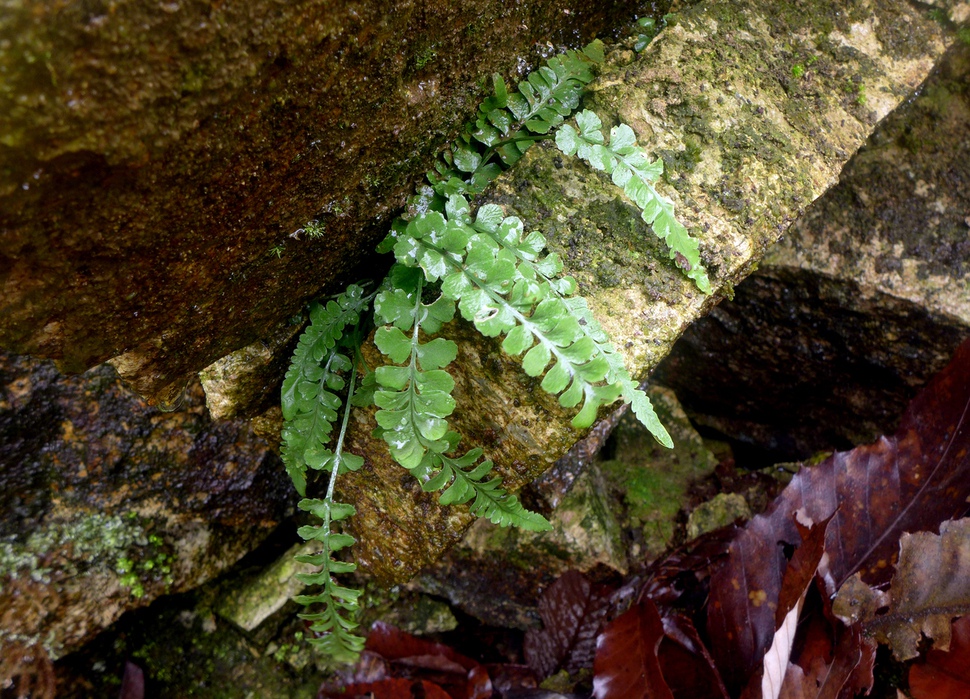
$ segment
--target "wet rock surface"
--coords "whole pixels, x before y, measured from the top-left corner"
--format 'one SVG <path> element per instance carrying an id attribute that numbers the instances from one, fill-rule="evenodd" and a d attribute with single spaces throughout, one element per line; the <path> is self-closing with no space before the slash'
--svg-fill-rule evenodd
<path id="1" fill-rule="evenodd" d="M 600 580 L 616 579 L 648 563 L 684 537 L 684 523 L 678 515 L 691 504 L 691 490 L 711 475 L 717 461 L 688 420 L 672 391 L 655 387 L 648 392 L 676 445 L 673 451 L 659 445 L 631 414 L 624 415 L 596 457 L 557 498 L 560 503 L 549 518 L 554 530 L 540 534 L 500 528 L 480 519 L 469 529 L 462 541 L 438 562 L 421 572 L 408 587 L 447 598 L 455 607 L 489 625 L 525 629 L 538 624 L 537 603 L 542 591 L 567 570 L 578 570 Z"/>
<path id="2" fill-rule="evenodd" d="M 893 431 L 895 421 L 921 385 L 946 365 L 953 351 L 970 333 L 970 47 L 958 43 L 916 95 L 886 120 L 842 172 L 839 185 L 817 201 L 767 256 L 756 273 L 737 287 L 733 301 L 726 301 L 690 328 L 657 372 L 656 379 L 674 388 L 694 417 L 702 424 L 758 449 L 767 461 L 808 458 L 814 451 L 854 446 Z"/>
<path id="3" fill-rule="evenodd" d="M 221 282 L 264 284 L 269 277 L 228 272 L 228 280 L 202 279 L 218 298 L 204 313 L 227 313 L 227 335 L 199 333 L 172 366 L 167 364 L 189 332 L 212 326 L 181 315 L 172 333 L 129 351 L 117 362 L 140 389 L 180 409 L 164 414 L 123 388 L 114 370 L 105 365 L 76 378 L 63 378 L 51 363 L 8 356 L 0 362 L 0 641 L 41 648 L 56 657 L 76 647 L 125 611 L 210 580 L 255 546 L 285 517 L 296 497 L 268 445 L 241 422 L 211 422 L 198 384 L 168 381 L 199 357 L 238 346 L 254 327 L 270 327 L 289 308 L 262 306 Z M 697 344 L 696 355 L 724 362 L 708 375 L 675 356 L 663 377 L 685 394 L 703 423 L 781 454 L 847 442 L 879 428 L 934 370 L 966 333 L 966 264 L 961 216 L 970 216 L 966 198 L 966 50 L 941 69 L 947 81 L 911 101 L 917 116 L 884 141 L 875 136 L 841 186 L 822 199 L 749 283 L 737 287 L 734 304 L 714 309 L 713 321 L 727 329 L 722 344 Z M 653 462 L 652 447 L 618 435 L 595 467 L 584 473 L 567 465 L 528 494 L 537 506 L 560 504 L 551 541 L 478 526 L 432 578 L 422 575 L 421 587 L 440 598 L 410 597 L 399 589 L 388 596 L 429 607 L 434 624 L 413 620 L 415 630 L 440 630 L 450 624 L 440 596 L 483 618 L 521 628 L 532 623 L 538 591 L 568 567 L 580 567 L 606 580 L 676 540 L 687 475 L 709 473 L 716 459 L 695 434 L 674 436 L 684 449 L 670 469 Z M 828 134 L 819 147 L 825 167 L 791 178 L 778 201 L 741 178 L 748 171 L 767 178 L 771 164 L 814 141 L 778 145 L 772 124 L 764 137 L 750 128 L 763 116 L 752 103 L 730 102 L 732 121 L 700 123 L 701 95 L 678 92 L 695 84 L 670 69 L 647 81 L 662 86 L 637 108 L 621 105 L 622 83 L 605 83 L 595 98 L 647 133 L 657 133 L 657 114 L 669 113 L 673 131 L 660 135 L 665 160 L 684 168 L 668 182 L 693 229 L 713 231 L 704 253 L 725 296 L 779 232 L 836 173 L 845 153 L 880 116 L 857 93 L 832 98 L 852 127 L 843 144 Z M 572 181 L 558 178 L 557 156 L 537 147 L 494 197 L 514 212 L 569 234 L 557 243 L 587 291 L 596 290 L 607 323 L 642 374 L 650 369 L 691 319 L 714 304 L 690 289 L 627 204 L 587 173 Z M 214 613 L 229 585 L 160 610 L 135 609 L 95 651 L 73 657 L 72 696 L 93 695 L 84 673 L 103 659 L 131 653 L 173 697 L 187 694 L 170 673 L 183 669 L 188 686 L 251 687 L 256 696 L 301 696 L 312 690 L 317 659 L 306 648 L 287 593 L 245 633 Z M 517 486 L 546 469 L 580 434 L 564 426 L 569 419 L 505 354 L 465 328 L 454 331 L 470 361 L 455 392 L 461 404 L 477 406 L 463 426 L 469 441 L 489 447 L 510 483 Z M 360 549 L 389 580 L 425 565 L 458 537 L 470 517 L 454 510 L 444 515 L 399 467 L 372 458 L 355 488 L 368 547 Z M 59 318 L 85 320 L 74 304 L 88 301 L 78 290 L 108 283 L 93 266 L 75 276 L 79 248 L 52 246 L 63 258 L 46 265 L 67 282 Z M 156 312 L 179 312 L 162 287 L 191 261 L 208 256 L 208 242 L 179 251 L 174 235 L 147 246 L 160 266 Z M 331 253 L 343 238 L 290 240 L 279 218 L 273 232 L 285 247 L 251 264 L 278 263 L 271 287 L 312 264 L 303 255 L 286 256 L 296 243 Z M 273 359 L 256 344 L 238 357 L 242 368 L 264 363 L 245 399 L 231 395 L 226 403 L 259 405 Z M 51 179 L 67 188 L 69 174 L 92 192 L 131 181 L 126 174 L 103 177 L 84 163 Z M 810 107 L 825 92 L 816 84 L 794 84 L 784 55 L 766 73 Z M 109 321 L 91 324 L 90 316 L 63 366 L 92 353 L 90 342 L 120 337 Z M 744 148 L 734 161 L 708 154 L 688 168 L 689 153 L 674 148 L 686 135 L 714 149 Z M 718 17 L 727 29 L 719 59 L 745 51 L 746 32 Z M 65 327 L 52 320 L 34 330 L 56 357 Z M 697 527 L 707 529 L 746 511 L 736 496 Z M 115 301 L 134 338 L 149 331 L 132 321 L 136 296 Z M 858 6 L 827 35 L 866 42 L 853 32 Z M 18 215 L 32 215 L 50 204 L 39 184 Z M 361 220 L 333 209 L 327 232 L 349 230 Z M 360 412 L 352 439 L 365 450 L 372 425 Z M 833 387 L 813 414 L 797 413 L 827 381 Z M 313 267 L 313 281 L 294 282 L 305 296 L 334 270 Z M 102 251 L 105 271 L 129 253 L 109 244 Z M 255 193 L 242 219 L 247 226 L 268 203 Z M 700 14 L 676 31 L 681 39 L 713 20 Z M 311 197 L 305 191 L 279 215 L 293 219 Z M 0 267 L 26 279 L 21 257 L 7 256 Z M 40 287 L 10 318 L 42 307 Z M 733 397 L 705 413 L 699 400 L 715 393 Z M 902 62 L 912 70 L 921 48 L 906 43 Z M 12 237 L 25 261 L 37 245 Z M 715 382 L 731 373 L 747 373 L 747 384 Z M 919 166 L 906 158 L 925 147 L 932 156 Z M 773 15 L 773 32 L 788 32 L 785 14 Z M 894 191 L 912 192 L 901 209 L 893 209 Z M 138 173 L 162 167 L 154 150 Z M 99 689 L 117 690 L 108 674 L 99 670 Z M 294 63 L 274 63 L 274 75 L 284 76 Z M 824 80 L 842 80 L 841 67 L 831 67 Z M 901 100 L 907 83 L 903 76 L 891 98 Z M 260 246 L 273 242 L 265 230 L 254 238 Z M 60 153 L 50 162 L 77 163 Z M 843 45 L 829 59 L 851 55 Z"/>
<path id="4" fill-rule="evenodd" d="M 154 401 L 171 402 L 192 374 L 230 352 L 270 335 L 322 288 L 333 289 L 367 256 L 437 150 L 452 138 L 483 96 L 479 78 L 500 70 L 507 79 L 556 45 L 579 44 L 633 16 L 636 3 L 528 2 L 364 2 L 304 0 L 291 3 L 254 2 L 241 5 L 187 2 L 148 6 L 136 2 L 64 4 L 59 2 L 7 3 L 0 19 L 0 220 L 1 348 L 57 360 L 65 371 L 82 371 L 112 357 L 129 384 Z"/>
<path id="5" fill-rule="evenodd" d="M 142 606 L 158 596 L 189 589 L 218 574 L 258 544 L 293 505 L 294 496 L 276 455 L 241 421 L 212 422 L 206 413 L 201 387 L 196 383 L 185 390 L 179 412 L 163 413 L 126 389 L 112 368 L 106 365 L 79 376 L 65 377 L 50 362 L 0 354 L 0 644 L 14 641 L 41 645 L 53 658 L 80 645 L 132 607 Z"/>
<path id="6" fill-rule="evenodd" d="M 472 655 L 483 647 L 476 637 L 505 639 L 499 644 L 512 660 L 521 644 L 523 630 L 538 625 L 537 603 L 543 590 L 568 569 L 582 570 L 593 579 L 613 582 L 645 565 L 655 552 L 684 537 L 684 511 L 693 507 L 694 488 L 709 481 L 714 457 L 689 423 L 671 391 L 657 388 L 650 391 L 679 446 L 674 452 L 659 447 L 637 421 L 624 417 L 574 480 L 554 491 L 548 482 L 543 492 L 562 503 L 551 518 L 556 530 L 535 536 L 478 522 L 448 556 L 407 585 L 384 589 L 370 581 L 360 580 L 366 602 L 360 629 L 367 629 L 378 619 L 414 634 L 468 648 Z M 55 663 L 59 697 L 107 696 L 116 693 L 127 660 L 143 669 L 151 695 L 162 697 L 221 697 L 225 696 L 308 697 L 327 676 L 327 662 L 306 641 L 305 625 L 295 616 L 302 609 L 291 600 L 303 588 L 292 576 L 300 567 L 292 562 L 293 527 L 286 524 L 275 531 L 266 542 L 220 577 L 184 595 L 168 596 L 124 616 L 95 640 Z M 643 485 L 652 482 L 666 506 L 652 510 L 656 498 L 643 501 Z M 710 515 L 712 526 L 725 523 Z"/>

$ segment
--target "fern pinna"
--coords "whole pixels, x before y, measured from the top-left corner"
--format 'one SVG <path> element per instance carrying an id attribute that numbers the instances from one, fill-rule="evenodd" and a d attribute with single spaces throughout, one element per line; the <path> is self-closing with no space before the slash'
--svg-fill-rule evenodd
<path id="1" fill-rule="evenodd" d="M 447 368 L 457 358 L 457 343 L 435 335 L 458 313 L 487 337 L 502 337 L 503 351 L 522 358 L 523 370 L 567 409 L 579 407 L 571 423 L 579 429 L 593 425 L 600 407 L 622 399 L 662 445 L 673 446 L 669 436 L 584 299 L 576 295 L 577 283 L 564 273 L 559 255 L 546 252 L 546 240 L 495 205 L 483 205 L 473 214 L 467 197 L 479 192 L 536 141 L 556 133 L 556 145 L 567 155 L 575 155 L 607 174 L 642 211 L 643 218 L 669 246 L 671 259 L 707 294 L 711 291 L 696 242 L 673 216 L 673 205 L 652 187 L 662 171 L 662 161 L 650 162 L 636 145 L 632 130 L 621 123 L 605 141 L 598 116 L 585 110 L 576 117 L 576 127 L 563 123 L 578 106 L 583 87 L 593 78 L 592 66 L 602 59 L 602 46 L 596 41 L 584 50 L 551 59 L 510 93 L 500 77 L 494 77 L 495 96 L 482 103 L 477 119 L 447 151 L 428 177 L 430 185 L 411 200 L 412 219 L 398 218 L 377 251 L 394 253 L 397 261 L 378 291 L 367 296 L 357 284 L 327 303 L 310 307 L 311 322 L 299 342 L 282 387 L 282 458 L 302 500 L 298 506 L 321 522 L 299 528 L 299 534 L 320 549 L 297 559 L 318 569 L 299 578 L 317 590 L 296 600 L 313 608 L 302 616 L 318 635 L 311 640 L 338 663 L 356 659 L 364 641 L 353 633 L 360 592 L 337 584 L 334 575 L 354 572 L 355 564 L 332 558 L 355 541 L 333 526 L 355 513 L 354 506 L 334 500 L 337 477 L 364 465 L 362 456 L 344 453 L 343 446 L 352 406 L 376 405 L 378 430 L 394 459 L 445 505 L 469 503 L 470 511 L 497 524 L 541 532 L 551 527 L 541 515 L 526 510 L 514 495 L 506 492 L 481 448 L 459 449 L 462 437 L 448 422 L 457 405 L 451 395 L 455 383 Z M 388 363 L 366 373 L 358 388 L 362 328 L 378 325 L 372 339 Z M 330 473 L 323 498 L 306 497 L 308 468 Z M 342 424 L 334 442 L 332 429 L 342 408 Z"/>

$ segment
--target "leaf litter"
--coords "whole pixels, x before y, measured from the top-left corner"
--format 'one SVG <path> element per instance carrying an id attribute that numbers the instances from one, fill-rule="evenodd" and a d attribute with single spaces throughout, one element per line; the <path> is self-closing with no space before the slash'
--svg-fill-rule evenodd
<path id="1" fill-rule="evenodd" d="M 731 525 L 686 544 L 617 590 L 595 585 L 573 570 L 547 589 L 539 605 L 544 628 L 527 632 L 523 650 L 529 666 L 462 664 L 440 649 L 430 653 L 441 657 L 419 672 L 451 670 L 450 697 L 587 697 L 589 692 L 565 695 L 537 687 L 557 671 L 573 676 L 593 666 L 593 695 L 598 699 L 668 698 L 673 699 L 807 699 L 853 697 L 872 689 L 876 642 L 889 645 L 900 658 L 921 658 L 911 667 L 909 681 L 913 699 L 969 697 L 970 616 L 949 626 L 952 620 L 970 612 L 970 520 L 965 520 L 970 494 L 970 339 L 957 350 L 949 366 L 936 376 L 909 405 L 895 433 L 800 470 L 767 510 L 741 527 Z M 499 688 L 480 681 L 490 675 L 517 678 Z M 388 666 L 387 680 L 404 668 L 399 657 Z"/>

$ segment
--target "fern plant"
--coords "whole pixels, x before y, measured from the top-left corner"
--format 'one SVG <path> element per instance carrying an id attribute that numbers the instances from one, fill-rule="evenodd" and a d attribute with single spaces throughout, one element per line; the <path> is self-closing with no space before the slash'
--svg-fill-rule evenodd
<path id="1" fill-rule="evenodd" d="M 566 409 L 579 408 L 571 422 L 577 429 L 591 426 L 601 407 L 622 399 L 659 442 L 672 448 L 672 441 L 617 352 L 555 253 L 546 253 L 546 239 L 490 203 L 473 212 L 468 197 L 479 192 L 536 141 L 554 135 L 559 149 L 606 173 L 642 211 L 643 218 L 669 246 L 671 259 L 707 294 L 711 287 L 700 261 L 697 243 L 674 217 L 673 205 L 652 186 L 662 172 L 662 161 L 648 162 L 628 125 L 615 126 L 606 142 L 598 116 L 586 110 L 577 115 L 573 126 L 564 122 L 578 107 L 583 88 L 593 77 L 593 65 L 602 59 L 602 44 L 595 42 L 582 51 L 554 58 L 509 92 L 500 76 L 492 78 L 496 94 L 481 105 L 477 117 L 428 175 L 429 186 L 412 199 L 412 219 L 398 218 L 377 251 L 394 253 L 396 261 L 380 288 L 369 296 L 356 284 L 329 302 L 311 306 L 311 322 L 299 342 L 282 387 L 282 460 L 302 499 L 298 506 L 321 522 L 299 528 L 299 534 L 320 549 L 298 559 L 319 569 L 299 579 L 317 590 L 296 599 L 313 609 L 302 615 L 318 635 L 310 640 L 337 662 L 351 661 L 359 655 L 364 640 L 353 634 L 360 592 L 337 584 L 333 576 L 355 571 L 355 564 L 332 557 L 355 542 L 338 525 L 356 512 L 354 506 L 334 500 L 337 477 L 364 465 L 362 456 L 345 453 L 343 446 L 352 406 L 375 405 L 378 430 L 394 460 L 416 478 L 425 492 L 437 492 L 441 505 L 469 504 L 470 511 L 499 525 L 543 532 L 551 525 L 504 490 L 482 448 L 459 449 L 462 437 L 448 421 L 457 406 L 451 394 L 455 383 L 447 368 L 457 358 L 457 343 L 435 335 L 458 314 L 488 337 L 501 337 L 504 352 L 522 358 L 522 368 Z M 387 363 L 371 371 L 363 364 L 359 345 L 371 323 L 378 326 L 372 337 Z M 325 496 L 306 497 L 308 468 L 329 473 Z M 342 409 L 343 418 L 335 442 L 332 430 Z M 358 370 L 365 370 L 358 387 Z"/>

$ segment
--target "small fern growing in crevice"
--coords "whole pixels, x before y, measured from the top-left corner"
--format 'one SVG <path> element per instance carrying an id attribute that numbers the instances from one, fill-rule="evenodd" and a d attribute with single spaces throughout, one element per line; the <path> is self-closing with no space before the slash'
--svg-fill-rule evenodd
<path id="1" fill-rule="evenodd" d="M 282 387 L 282 457 L 301 499 L 299 506 L 321 522 L 299 528 L 300 537 L 318 543 L 319 551 L 298 559 L 320 569 L 299 577 L 318 591 L 296 598 L 313 609 L 302 615 L 318 635 L 312 641 L 337 662 L 351 661 L 359 655 L 364 641 L 353 633 L 360 592 L 338 585 L 333 576 L 355 571 L 355 564 L 332 558 L 355 541 L 334 526 L 355 513 L 354 506 L 334 500 L 337 477 L 364 465 L 362 456 L 345 453 L 343 446 L 352 406 L 376 405 L 377 430 L 395 461 L 410 472 L 426 492 L 437 492 L 440 505 L 469 504 L 470 511 L 499 525 L 543 532 L 551 527 L 541 515 L 529 511 L 491 475 L 493 465 L 480 448 L 459 449 L 462 437 L 448 422 L 456 407 L 451 394 L 456 384 L 447 370 L 458 354 L 455 342 L 435 335 L 458 314 L 486 337 L 501 337 L 504 352 L 521 357 L 523 370 L 566 409 L 579 408 L 571 422 L 577 429 L 592 426 L 601 407 L 622 399 L 662 445 L 672 447 L 671 439 L 610 341 L 555 253 L 546 253 L 546 239 L 492 203 L 473 211 L 468 199 L 516 162 L 535 141 L 553 136 L 563 154 L 575 155 L 609 176 L 642 211 L 643 218 L 669 246 L 671 259 L 707 294 L 711 289 L 695 241 L 674 217 L 673 205 L 652 187 L 662 171 L 662 161 L 650 162 L 637 146 L 632 129 L 622 124 L 613 128 L 607 143 L 598 116 L 586 110 L 575 117 L 575 127 L 564 122 L 578 107 L 583 88 L 593 78 L 593 65 L 602 59 L 602 45 L 596 41 L 588 47 L 550 60 L 509 93 L 502 78 L 494 76 L 495 95 L 481 104 L 476 121 L 449 147 L 428 177 L 429 185 L 411 200 L 412 219 L 398 218 L 377 251 L 394 253 L 396 261 L 380 288 L 369 296 L 355 284 L 329 302 L 311 306 L 311 322 L 300 339 Z M 365 374 L 359 387 L 360 343 L 370 324 L 378 325 L 372 339 L 388 362 Z M 306 497 L 308 468 L 329 473 L 325 497 Z M 333 428 L 342 410 L 341 426 L 334 442 Z"/>

